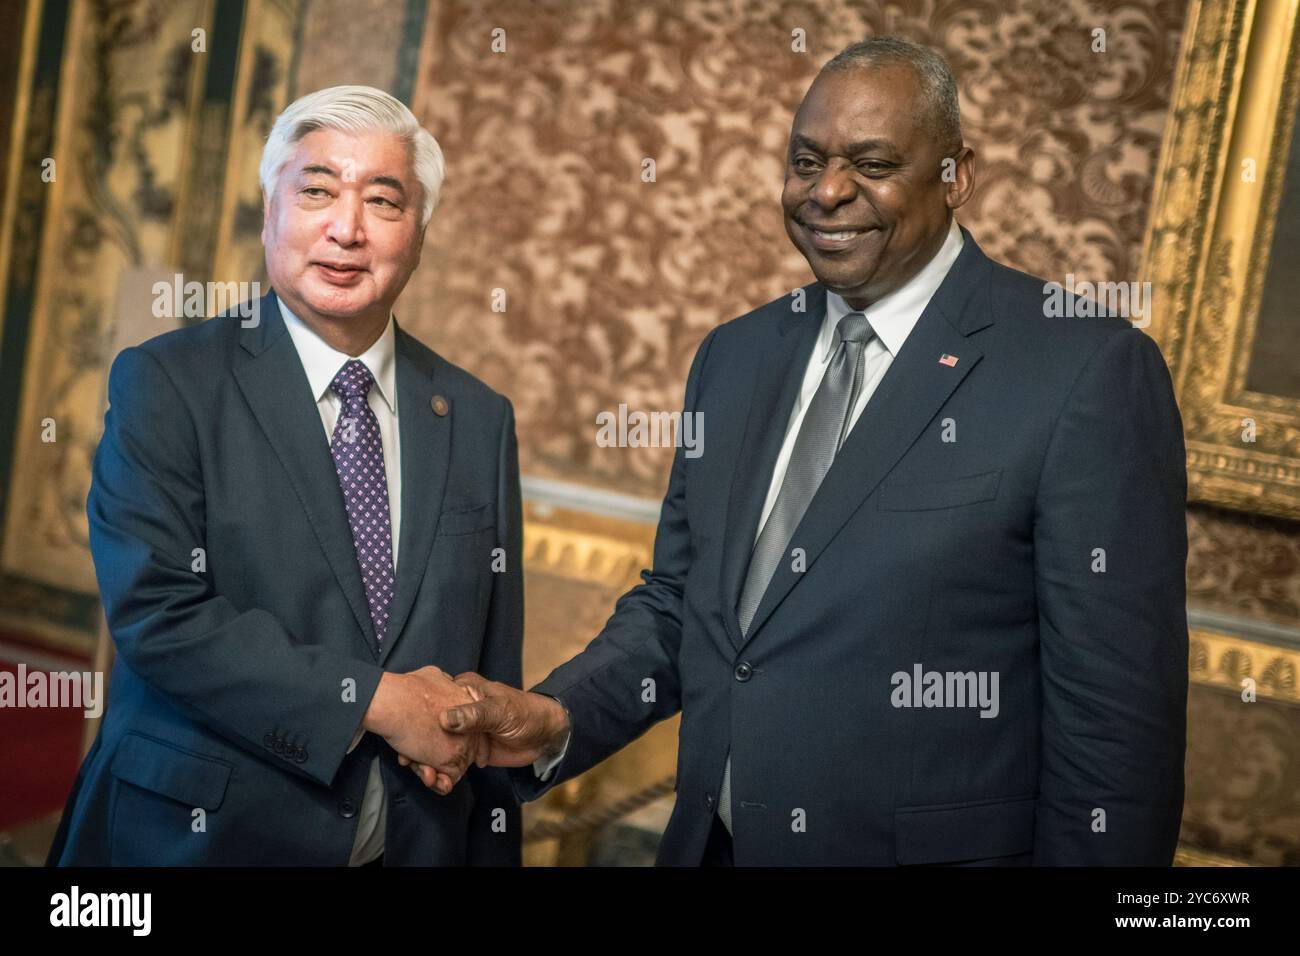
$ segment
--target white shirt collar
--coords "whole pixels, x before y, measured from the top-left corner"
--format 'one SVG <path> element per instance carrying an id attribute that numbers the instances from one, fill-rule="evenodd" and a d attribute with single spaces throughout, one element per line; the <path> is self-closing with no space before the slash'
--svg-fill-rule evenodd
<path id="1" fill-rule="evenodd" d="M 300 358 L 312 389 L 313 400 L 319 403 L 328 391 L 333 380 L 343 365 L 354 357 L 333 349 L 288 308 L 277 294 L 276 299 L 286 326 Z M 392 412 L 396 415 L 395 364 L 395 322 L 391 314 L 382 335 L 361 355 L 356 357 L 372 374 L 382 397 Z"/>
<path id="2" fill-rule="evenodd" d="M 894 358 L 961 251 L 965 241 L 954 216 L 950 221 L 950 229 L 938 252 L 916 275 L 900 288 L 883 297 L 863 311 L 876 335 Z M 835 344 L 835 330 L 841 318 L 854 310 L 841 296 L 828 290 L 826 314 L 817 342 L 817 352 L 822 362 L 828 361 Z"/>

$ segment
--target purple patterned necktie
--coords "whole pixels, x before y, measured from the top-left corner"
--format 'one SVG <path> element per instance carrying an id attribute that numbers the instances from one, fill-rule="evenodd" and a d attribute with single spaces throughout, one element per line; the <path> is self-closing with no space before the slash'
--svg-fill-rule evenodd
<path id="1" fill-rule="evenodd" d="M 374 383 L 371 373 L 362 362 L 354 359 L 345 363 L 331 383 L 331 388 L 341 398 L 342 404 L 333 435 L 331 449 L 344 498 L 357 556 L 377 640 L 383 642 L 395 578 L 392 556 L 392 537 L 385 467 L 378 420 L 368 403 L 368 395 Z"/>

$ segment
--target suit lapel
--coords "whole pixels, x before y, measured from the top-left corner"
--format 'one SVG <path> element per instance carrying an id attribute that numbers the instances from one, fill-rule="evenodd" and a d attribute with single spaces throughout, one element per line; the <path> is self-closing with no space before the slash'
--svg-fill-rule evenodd
<path id="1" fill-rule="evenodd" d="M 720 584 L 723 616 L 728 636 L 736 649 L 743 645 L 736 608 L 757 532 L 757 527 L 790 415 L 825 313 L 826 290 L 816 283 L 808 287 L 807 308 L 803 313 L 792 310 L 792 297 L 781 300 L 785 312 L 763 329 L 764 339 L 752 351 L 758 363 L 740 451 L 734 462 L 727 507 Z"/>
<path id="2" fill-rule="evenodd" d="M 398 326 L 396 330 L 396 381 L 401 459 L 401 525 L 394 598 L 391 606 L 388 632 L 381 648 L 380 662 L 386 661 L 401 635 L 426 570 L 447 480 L 452 419 L 457 413 L 457 403 L 449 380 L 441 385 L 448 403 L 447 414 L 439 416 L 432 409 L 438 357 L 420 346 Z"/>
<path id="3" fill-rule="evenodd" d="M 260 300 L 258 325 L 242 329 L 240 343 L 249 358 L 234 368 L 234 376 L 255 417 L 284 468 L 339 585 L 345 595 L 366 646 L 377 657 L 372 622 L 336 469 L 303 366 L 283 321 L 274 292 L 270 292 Z"/>
<path id="4" fill-rule="evenodd" d="M 909 449 L 957 387 L 979 362 L 984 353 L 966 336 L 992 323 L 989 295 L 991 263 L 963 227 L 964 247 L 881 381 L 835 459 L 789 544 L 804 549 L 806 561 L 803 573 L 794 571 L 789 561 L 781 561 L 757 609 L 744 643 L 751 641 L 775 609 L 804 576 L 837 533 Z M 944 353 L 960 357 L 956 367 L 938 363 Z M 734 601 L 725 609 L 734 621 Z M 767 465 L 766 478 L 770 482 L 772 465 Z"/>

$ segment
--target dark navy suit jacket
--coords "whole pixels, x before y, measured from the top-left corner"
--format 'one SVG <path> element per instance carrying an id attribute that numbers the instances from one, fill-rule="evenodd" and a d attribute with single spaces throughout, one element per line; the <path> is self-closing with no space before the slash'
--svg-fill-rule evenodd
<path id="1" fill-rule="evenodd" d="M 652 570 L 621 600 L 599 637 L 534 689 L 559 697 L 572 715 L 572 738 L 565 758 L 545 785 L 527 768 L 511 772 L 521 797 L 529 800 L 592 766 L 664 719 L 681 711 L 676 802 L 658 853 L 662 864 L 697 865 L 706 849 L 728 751 L 732 757 L 734 855 L 737 865 L 996 863 L 1168 865 L 1175 851 L 1182 807 L 1188 646 L 1185 611 L 1185 462 L 1181 422 L 1163 357 L 1150 337 L 1119 318 L 1045 318 L 1043 282 L 989 260 L 964 228 L 965 245 L 846 440 L 790 544 L 806 556 L 780 566 L 743 639 L 735 610 L 786 424 L 824 313 L 825 290 L 809 285 L 803 313 L 789 295 L 712 330 L 696 353 L 685 391 L 685 411 L 703 414 L 704 452 L 694 459 L 677 452 L 658 526 Z M 898 707 L 893 676 L 919 666 L 928 672 L 998 675 L 998 715 L 983 718 L 975 707 Z"/>
<path id="2" fill-rule="evenodd" d="M 108 410 L 88 501 L 91 547 L 107 620 L 117 651 L 104 723 L 75 783 L 49 859 L 52 863 L 90 865 L 343 865 L 349 861 L 371 760 L 380 756 L 387 800 L 386 864 L 519 864 L 520 811 L 504 770 L 474 768 L 447 798 L 426 789 L 381 738 L 367 733 L 352 754 L 346 753 L 382 673 L 436 665 L 453 675 L 468 669 L 516 686 L 522 681 L 521 505 L 512 404 L 398 328 L 395 353 L 402 493 L 401 539 L 388 635 L 377 643 L 329 444 L 302 365 L 272 292 L 260 300 L 258 325 L 244 329 L 237 313 L 162 335 L 119 354 L 110 372 Z M 495 548 L 504 549 L 506 571 L 492 572 Z M 434 395 L 446 399 L 445 415 L 433 410 Z M 195 549 L 204 549 L 206 569 L 196 563 Z"/>

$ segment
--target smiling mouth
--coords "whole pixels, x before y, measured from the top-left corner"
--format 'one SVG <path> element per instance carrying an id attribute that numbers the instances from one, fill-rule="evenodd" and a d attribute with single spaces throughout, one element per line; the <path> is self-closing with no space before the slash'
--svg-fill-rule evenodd
<path id="1" fill-rule="evenodd" d="M 867 230 L 847 230 L 832 232 L 814 229 L 810 227 L 810 231 L 817 237 L 830 241 L 845 241 L 861 234 Z"/>
<path id="2" fill-rule="evenodd" d="M 876 227 L 846 228 L 833 230 L 827 229 L 819 229 L 803 223 L 803 227 L 809 236 L 811 244 L 817 249 L 825 251 L 838 251 L 849 247 L 857 240 L 869 233 L 875 231 Z"/>

